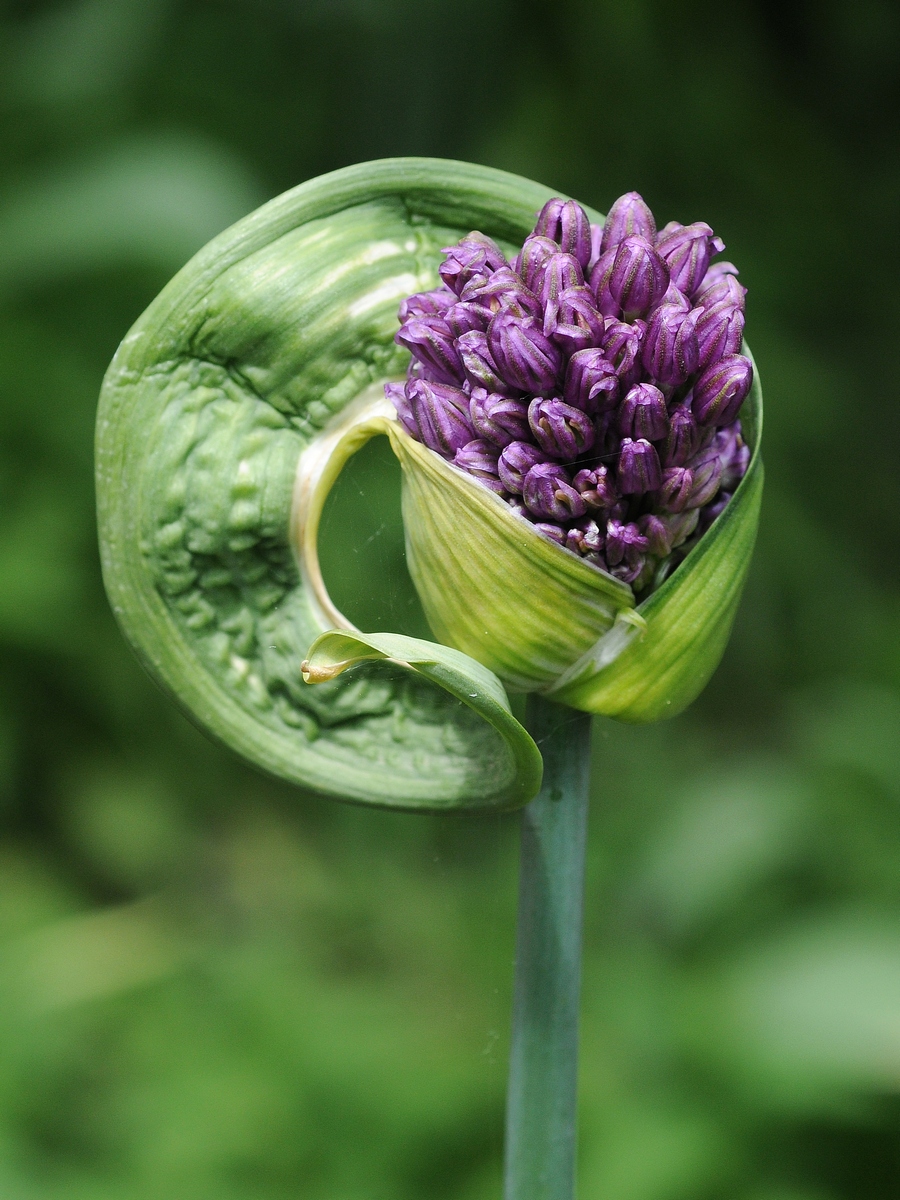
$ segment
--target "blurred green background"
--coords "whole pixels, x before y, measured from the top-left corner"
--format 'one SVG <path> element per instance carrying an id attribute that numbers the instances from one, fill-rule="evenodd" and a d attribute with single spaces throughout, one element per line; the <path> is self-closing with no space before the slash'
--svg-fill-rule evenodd
<path id="1" fill-rule="evenodd" d="M 342 806 L 268 782 L 198 735 L 143 676 L 114 626 L 100 583 L 93 517 L 92 424 L 100 378 L 120 338 L 172 273 L 212 235 L 268 197 L 330 168 L 389 154 L 459 156 L 526 174 L 603 209 L 624 190 L 640 189 L 662 221 L 707 219 L 724 238 L 750 292 L 748 334 L 766 386 L 768 487 L 760 544 L 732 644 L 710 688 L 684 717 L 643 730 L 597 721 L 588 877 L 579 1184 L 584 1200 L 880 1200 L 900 1194 L 900 419 L 896 378 L 900 204 L 900 9 L 890 0 L 564 0 L 552 6 L 517 0 L 2 0 L 0 33 L 0 1198 L 12 1200 L 479 1200 L 499 1197 L 516 880 L 516 818 L 414 818 Z M 412 600 L 402 561 L 395 469 L 375 445 L 342 480 L 325 532 L 352 529 L 353 554 L 333 555 L 327 569 L 336 597 L 371 628 L 410 621 Z"/>

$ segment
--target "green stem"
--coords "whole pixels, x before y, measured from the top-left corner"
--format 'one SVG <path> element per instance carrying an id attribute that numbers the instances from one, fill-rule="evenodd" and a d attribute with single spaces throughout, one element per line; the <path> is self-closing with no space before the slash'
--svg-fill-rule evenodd
<path id="1" fill-rule="evenodd" d="M 577 1120 L 577 1065 L 584 865 L 590 769 L 590 717 L 534 695 L 529 698 L 527 726 L 542 752 L 545 766 L 542 790 L 522 813 L 521 867 L 511 1050 L 507 1108 L 504 1200 L 570 1200 L 574 1197 Z"/>

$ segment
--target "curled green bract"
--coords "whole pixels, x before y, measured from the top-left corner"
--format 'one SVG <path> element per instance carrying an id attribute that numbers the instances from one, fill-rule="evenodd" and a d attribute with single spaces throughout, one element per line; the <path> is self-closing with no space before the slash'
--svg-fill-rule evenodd
<path id="1" fill-rule="evenodd" d="M 631 720 L 651 720 L 680 710 L 705 684 L 725 645 L 755 535 L 762 471 L 759 459 L 760 395 L 755 386 L 748 429 L 754 460 L 724 514 L 661 588 L 637 608 L 630 589 L 544 540 L 491 493 L 403 434 L 383 396 L 383 381 L 404 375 L 407 354 L 393 343 L 400 300 L 436 284 L 441 248 L 478 228 L 513 253 L 552 190 L 503 172 L 443 160 L 397 159 L 359 165 L 303 184 L 256 211 L 210 243 L 171 282 L 123 340 L 104 381 L 97 426 L 98 511 L 105 583 L 118 621 L 147 668 L 196 723 L 257 765 L 294 783 L 361 802 L 415 809 L 504 809 L 524 804 L 540 786 L 541 761 L 535 744 L 511 714 L 504 687 L 542 691 L 566 704 Z M 388 434 L 403 469 L 403 504 L 410 569 L 439 644 L 357 630 L 332 604 L 319 569 L 316 541 L 323 501 L 348 457 L 377 434 Z"/>

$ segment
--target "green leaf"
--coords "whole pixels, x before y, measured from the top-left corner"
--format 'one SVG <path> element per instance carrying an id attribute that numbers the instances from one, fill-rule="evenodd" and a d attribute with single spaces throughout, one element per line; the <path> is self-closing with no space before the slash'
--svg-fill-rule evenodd
<path id="1" fill-rule="evenodd" d="M 337 630 L 320 635 L 310 648 L 309 656 L 302 666 L 304 679 L 309 683 L 322 683 L 364 663 L 389 662 L 432 682 L 482 718 L 495 730 L 502 742 L 491 757 L 488 773 L 476 753 L 467 769 L 470 794 L 479 796 L 482 807 L 515 808 L 531 799 L 540 787 L 543 765 L 537 746 L 521 724 L 513 717 L 502 683 L 492 672 L 463 653 L 436 643 L 390 633 L 370 634 Z M 446 777 L 427 779 L 422 800 L 436 808 L 444 806 L 452 793 Z"/>
<path id="2" fill-rule="evenodd" d="M 511 249 L 523 239 L 552 190 L 503 172 L 445 160 L 401 159 L 364 164 L 315 179 L 270 202 L 215 239 L 176 276 L 125 338 L 106 376 L 96 425 L 98 514 L 105 583 L 117 618 L 146 667 L 197 724 L 257 765 L 297 784 L 367 803 L 407 807 L 479 807 L 528 798 L 521 736 L 504 720 L 504 732 L 421 670 L 384 660 L 359 663 L 350 677 L 311 687 L 302 680 L 301 665 L 317 636 L 349 624 L 316 594 L 294 522 L 299 491 L 315 467 L 322 489 L 340 462 L 318 452 L 339 425 L 341 453 L 358 443 L 346 420 L 362 396 L 377 396 L 382 381 L 405 371 L 406 355 L 393 344 L 400 299 L 435 283 L 441 248 L 476 227 Z M 514 783 L 508 766 L 513 743 L 519 779 Z"/>

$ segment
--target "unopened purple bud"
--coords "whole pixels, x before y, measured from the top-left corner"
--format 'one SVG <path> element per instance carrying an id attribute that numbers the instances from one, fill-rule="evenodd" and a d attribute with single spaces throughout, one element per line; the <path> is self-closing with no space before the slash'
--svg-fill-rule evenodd
<path id="1" fill-rule="evenodd" d="M 719 488 L 722 474 L 722 462 L 717 448 L 713 444 L 691 459 L 690 467 L 693 477 L 693 485 L 686 507 L 692 509 L 701 508 L 712 500 Z"/>
<path id="2" fill-rule="evenodd" d="M 554 321 L 545 320 L 544 329 L 566 354 L 572 354 L 598 345 L 605 332 L 605 319 L 594 306 L 594 295 L 587 286 L 576 286 L 565 290 L 559 297 Z M 548 318 L 551 309 L 548 305 Z"/>
<path id="3" fill-rule="evenodd" d="M 690 499 L 693 487 L 693 475 L 690 468 L 682 466 L 666 468 L 662 473 L 662 478 L 660 486 L 654 499 L 657 506 L 669 513 L 680 513 L 685 509 Z"/>
<path id="4" fill-rule="evenodd" d="M 457 345 L 466 377 L 473 386 L 485 388 L 488 392 L 509 392 L 509 387 L 501 376 L 489 348 L 486 334 L 475 329 L 458 337 Z"/>
<path id="5" fill-rule="evenodd" d="M 479 437 L 487 440 L 502 448 L 515 441 L 527 440 L 530 436 L 527 403 L 510 397 L 489 393 L 484 388 L 473 388 L 470 399 L 469 410 L 472 424 Z"/>
<path id="6" fill-rule="evenodd" d="M 571 461 L 584 455 L 593 445 L 595 434 L 593 423 L 585 413 L 559 399 L 547 399 L 535 398 L 528 407 L 528 420 L 534 439 L 545 453 L 560 459 Z"/>
<path id="7" fill-rule="evenodd" d="M 504 448 L 499 457 L 498 464 L 499 477 L 508 491 L 514 494 L 522 494 L 525 476 L 536 464 L 546 462 L 546 455 L 530 442 L 519 441 L 511 443 Z"/>
<path id="8" fill-rule="evenodd" d="M 443 287 L 439 287 L 430 291 L 413 294 L 402 301 L 399 308 L 399 317 L 401 324 L 407 322 L 410 318 L 417 317 L 444 314 L 448 308 L 456 302 L 456 297 L 453 292 Z"/>
<path id="9" fill-rule="evenodd" d="M 558 524 L 552 522 L 536 521 L 532 525 L 541 535 L 559 545 L 566 546 L 566 530 Z"/>
<path id="10" fill-rule="evenodd" d="M 641 532 L 637 524 L 633 522 L 623 522 L 614 518 L 607 522 L 605 541 L 606 557 L 610 567 L 616 567 L 624 561 L 631 566 L 642 565 L 642 557 L 648 549 L 648 540 Z"/>
<path id="11" fill-rule="evenodd" d="M 698 304 L 703 303 L 701 298 L 711 287 L 720 285 L 726 278 L 740 275 L 737 267 L 732 263 L 723 261 L 711 265 L 697 289 L 696 300 Z M 746 288 L 741 287 L 741 292 L 746 293 Z"/>
<path id="12" fill-rule="evenodd" d="M 717 362 L 727 355 L 734 354 L 740 349 L 744 326 L 744 315 L 741 307 L 736 305 L 729 299 L 723 299 L 695 310 L 700 314 L 697 323 L 697 338 L 699 354 L 699 368 L 703 369 Z"/>
<path id="13" fill-rule="evenodd" d="M 683 544 L 694 532 L 698 525 L 699 509 L 690 509 L 677 514 L 662 517 L 667 525 L 671 539 L 672 549 L 676 548 Z"/>
<path id="14" fill-rule="evenodd" d="M 515 268 L 525 284 L 533 293 L 540 294 L 546 263 L 554 254 L 559 253 L 559 245 L 549 238 L 531 235 L 527 238 L 517 259 Z"/>
<path id="15" fill-rule="evenodd" d="M 466 236 L 458 244 L 442 249 L 447 258 L 439 267 L 439 275 L 446 286 L 458 296 L 470 280 L 478 276 L 485 277 L 500 267 L 508 265 L 502 252 L 495 241 L 476 231 Z"/>
<path id="16" fill-rule="evenodd" d="M 698 449 L 699 435 L 696 422 L 689 408 L 685 405 L 677 405 L 669 415 L 669 428 L 662 454 L 664 467 L 680 467 L 685 465 Z"/>
<path id="17" fill-rule="evenodd" d="M 575 201 L 553 198 L 546 203 L 538 216 L 534 229 L 534 234 L 550 238 L 558 244 L 562 251 L 575 257 L 582 267 L 586 267 L 591 257 L 590 223 L 586 213 Z"/>
<path id="18" fill-rule="evenodd" d="M 632 324 L 610 318 L 607 321 L 601 345 L 608 359 L 613 365 L 619 378 L 621 388 L 628 388 L 638 381 L 641 366 L 639 352 L 646 329 L 645 323 L 639 319 Z"/>
<path id="19" fill-rule="evenodd" d="M 603 233 L 603 225 L 591 223 L 590 227 L 591 241 L 591 258 L 585 270 L 586 278 L 601 255 L 601 248 Z"/>
<path id="20" fill-rule="evenodd" d="M 486 279 L 473 279 L 462 289 L 461 300 L 469 302 L 474 302 L 493 315 L 502 310 L 509 310 L 521 315 L 539 316 L 542 311 L 541 303 L 537 296 L 526 287 L 518 275 L 510 267 L 502 267 L 495 271 Z"/>
<path id="21" fill-rule="evenodd" d="M 606 317 L 621 318 L 622 310 L 617 300 L 613 298 L 609 288 L 609 283 L 616 261 L 618 246 L 613 246 L 604 252 L 592 266 L 589 277 L 589 285 L 595 296 L 598 310 Z"/>
<path id="22" fill-rule="evenodd" d="M 473 330 L 484 332 L 493 315 L 491 311 L 474 302 L 457 302 L 443 314 L 447 325 L 454 337 L 459 338 L 464 334 Z"/>
<path id="23" fill-rule="evenodd" d="M 626 315 L 644 315 L 662 299 L 669 285 L 669 269 L 661 257 L 646 238 L 637 236 L 626 237 L 618 246 L 612 270 L 607 285 L 612 298 Z"/>
<path id="24" fill-rule="evenodd" d="M 395 342 L 409 350 L 415 359 L 423 365 L 433 381 L 448 384 L 460 384 L 463 379 L 463 364 L 453 336 L 445 320 L 439 316 L 413 317 L 399 329 L 394 338 Z"/>
<path id="25" fill-rule="evenodd" d="M 722 467 L 721 488 L 732 491 L 746 472 L 750 458 L 750 452 L 741 435 L 741 425 L 739 421 L 717 431 L 711 445 L 718 454 Z"/>
<path id="26" fill-rule="evenodd" d="M 555 306 L 561 293 L 569 288 L 584 285 L 583 271 L 579 261 L 569 254 L 557 252 L 545 261 L 541 285 L 540 296 L 545 311 L 550 307 L 551 313 L 555 311 Z"/>
<path id="27" fill-rule="evenodd" d="M 421 440 L 417 424 L 406 395 L 406 385 L 402 383 L 391 382 L 384 385 L 385 396 L 394 406 L 397 413 L 399 422 L 408 434 L 417 440 Z"/>
<path id="28" fill-rule="evenodd" d="M 610 510 L 618 502 L 619 498 L 610 469 L 602 464 L 593 469 L 583 469 L 576 474 L 573 480 L 573 485 L 583 497 L 589 509 L 604 510 Z"/>
<path id="29" fill-rule="evenodd" d="M 684 312 L 688 312 L 692 307 L 692 303 L 676 285 L 670 282 L 665 294 L 660 305 L 669 304 L 673 305 Z"/>
<path id="30" fill-rule="evenodd" d="M 407 383 L 406 394 L 411 414 L 417 428 L 419 440 L 429 448 L 446 457 L 452 457 L 458 449 L 472 438 L 474 433 L 469 416 L 469 397 L 461 390 L 447 385 L 414 378 Z"/>
<path id="31" fill-rule="evenodd" d="M 602 349 L 590 348 L 577 351 L 570 357 L 565 374 L 564 398 L 566 402 L 592 415 L 614 406 L 618 397 L 619 381 L 615 368 Z"/>
<path id="32" fill-rule="evenodd" d="M 487 332 L 488 346 L 499 373 L 509 386 L 531 393 L 546 393 L 554 388 L 562 362 L 560 350 L 542 331 L 535 321 L 501 311 L 491 322 Z"/>
<path id="33" fill-rule="evenodd" d="M 695 297 L 694 306 L 709 308 L 723 301 L 727 302 L 738 308 L 743 312 L 745 308 L 745 299 L 747 291 L 737 280 L 734 273 L 726 272 L 715 277 L 707 284 L 717 265 L 725 265 L 730 266 L 732 264 L 715 264 L 708 272 Z"/>
<path id="34" fill-rule="evenodd" d="M 697 325 L 703 310 L 694 309 L 686 311 L 676 304 L 661 304 L 648 318 L 646 332 L 642 345 L 642 360 L 644 368 L 651 377 L 660 383 L 674 386 L 683 383 L 697 369 L 699 356 Z"/>
<path id="35" fill-rule="evenodd" d="M 640 494 L 656 490 L 660 486 L 662 474 L 657 451 L 650 442 L 645 439 L 623 438 L 617 465 L 617 477 L 619 490 L 623 495 Z"/>
<path id="36" fill-rule="evenodd" d="M 688 296 L 693 296 L 706 275 L 712 255 L 724 249 L 724 244 L 713 232 L 710 226 L 703 222 L 696 222 L 661 235 L 657 240 L 656 249 L 667 265 L 673 282 Z"/>
<path id="37" fill-rule="evenodd" d="M 652 212 L 638 193 L 633 191 L 625 194 L 615 201 L 608 212 L 603 229 L 600 249 L 601 253 L 612 246 L 616 246 L 628 237 L 635 236 L 643 237 L 652 244 L 656 235 L 656 224 Z"/>
<path id="38" fill-rule="evenodd" d="M 481 483 L 501 495 L 505 490 L 498 476 L 498 460 L 497 447 L 481 439 L 473 439 L 458 449 L 453 460 L 453 464 L 478 479 Z"/>
<path id="39" fill-rule="evenodd" d="M 570 485 L 568 473 L 558 463 L 537 463 L 526 474 L 523 485 L 523 494 L 525 505 L 534 516 L 559 521 L 564 521 L 583 516 L 587 510 L 583 497 Z"/>
<path id="40" fill-rule="evenodd" d="M 665 398 L 658 388 L 648 383 L 640 383 L 631 388 L 624 398 L 618 412 L 618 429 L 623 436 L 635 439 L 645 439 L 649 441 L 656 441 L 667 436 L 669 429 L 669 419 Z"/>
<path id="41" fill-rule="evenodd" d="M 650 513 L 640 517 L 638 521 L 639 530 L 647 540 L 649 553 L 659 557 L 666 557 L 671 551 L 671 535 L 666 521 L 658 515 Z"/>
<path id="42" fill-rule="evenodd" d="M 754 370 L 749 359 L 739 354 L 731 354 L 724 357 L 703 370 L 694 385 L 692 410 L 699 424 L 722 426 L 730 424 L 736 419 L 739 410 L 751 387 Z"/>
<path id="43" fill-rule="evenodd" d="M 597 522 L 588 516 L 580 520 L 566 532 L 565 545 L 567 549 L 582 556 L 590 554 L 599 554 L 603 549 L 605 541 L 605 531 L 601 529 Z"/>

